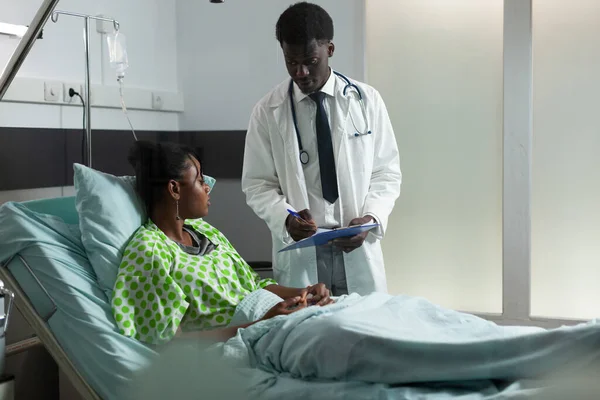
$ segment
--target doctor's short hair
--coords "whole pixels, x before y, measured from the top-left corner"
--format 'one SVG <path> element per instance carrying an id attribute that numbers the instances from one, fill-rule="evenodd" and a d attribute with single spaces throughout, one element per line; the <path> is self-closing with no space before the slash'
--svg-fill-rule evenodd
<path id="1" fill-rule="evenodd" d="M 134 167 L 136 179 L 135 186 L 137 192 L 144 204 L 148 215 L 150 218 L 153 208 L 162 200 L 169 181 L 182 179 L 185 171 L 188 167 L 193 158 L 197 159 L 202 170 L 202 165 L 197 152 L 192 148 L 175 143 L 165 142 L 155 142 L 139 140 L 135 142 L 129 151 L 128 161 Z M 201 175 L 203 171 L 198 171 Z"/>
<path id="2" fill-rule="evenodd" d="M 332 19 L 328 13 L 321 7 L 315 4 L 304 2 L 299 2 L 288 7 L 280 16 L 276 25 L 276 37 L 280 44 L 286 43 L 292 45 L 301 45 L 306 44 L 314 39 L 320 42 L 327 42 L 332 40 L 334 35 L 334 27 Z"/>

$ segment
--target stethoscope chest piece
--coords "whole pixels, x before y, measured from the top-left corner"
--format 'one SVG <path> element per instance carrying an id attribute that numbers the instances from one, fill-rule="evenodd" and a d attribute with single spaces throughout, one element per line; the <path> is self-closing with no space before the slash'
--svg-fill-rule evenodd
<path id="1" fill-rule="evenodd" d="M 307 151 L 303 150 L 300 153 L 300 162 L 304 165 L 308 164 L 309 160 L 309 156 Z"/>

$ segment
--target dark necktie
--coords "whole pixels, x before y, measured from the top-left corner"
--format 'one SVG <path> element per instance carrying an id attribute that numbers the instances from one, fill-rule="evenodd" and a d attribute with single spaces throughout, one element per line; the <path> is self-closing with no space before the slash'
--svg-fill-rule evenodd
<path id="1" fill-rule="evenodd" d="M 317 104 L 316 123 L 316 128 L 320 170 L 322 189 L 324 199 L 333 204 L 339 197 L 336 174 L 336 169 L 331 132 L 326 112 L 323 103 L 325 97 L 325 93 L 321 92 L 310 94 L 310 98 Z"/>

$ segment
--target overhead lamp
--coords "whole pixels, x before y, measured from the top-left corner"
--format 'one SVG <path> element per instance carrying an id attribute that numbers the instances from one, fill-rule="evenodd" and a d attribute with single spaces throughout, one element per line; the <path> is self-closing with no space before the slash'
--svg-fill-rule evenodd
<path id="1" fill-rule="evenodd" d="M 0 99 L 1 101 L 7 90 L 34 44 L 36 40 L 42 37 L 43 28 L 46 22 L 50 17 L 59 0 L 43 0 L 42 4 L 36 13 L 30 25 L 19 42 L 14 52 L 0 75 Z"/>
<path id="2" fill-rule="evenodd" d="M 18 25 L 0 22 L 0 34 L 1 34 L 13 37 L 21 38 L 24 36 L 28 29 L 28 27 L 23 25 Z"/>

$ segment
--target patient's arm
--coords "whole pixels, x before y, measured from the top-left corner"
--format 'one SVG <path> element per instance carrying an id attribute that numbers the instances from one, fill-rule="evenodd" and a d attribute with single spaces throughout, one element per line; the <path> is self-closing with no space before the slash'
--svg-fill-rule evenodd
<path id="1" fill-rule="evenodd" d="M 254 322 L 242 325 L 215 329 L 203 331 L 193 331 L 183 332 L 180 325 L 177 331 L 175 338 L 198 338 L 216 342 L 224 342 L 235 336 L 239 329 L 243 329 L 261 321 L 263 321 L 279 315 L 288 315 L 306 307 L 307 307 L 306 298 L 304 297 L 296 296 L 283 301 L 277 304 L 268 311 L 264 317 Z"/>

